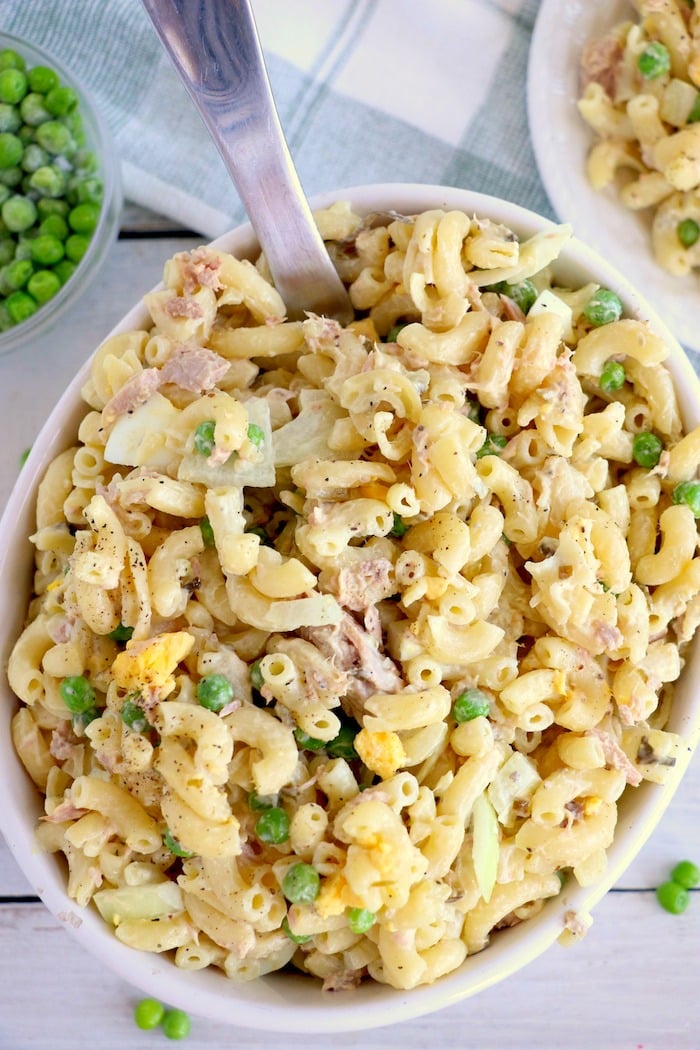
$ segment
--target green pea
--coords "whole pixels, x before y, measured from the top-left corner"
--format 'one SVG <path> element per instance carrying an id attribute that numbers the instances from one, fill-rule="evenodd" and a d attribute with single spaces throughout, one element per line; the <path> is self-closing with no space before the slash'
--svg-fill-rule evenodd
<path id="1" fill-rule="evenodd" d="M 74 195 L 76 203 L 100 203 L 103 197 L 104 187 L 102 180 L 95 177 L 89 177 L 78 180 L 74 186 Z"/>
<path id="2" fill-rule="evenodd" d="M 94 151 L 86 149 L 77 150 L 72 159 L 73 165 L 77 173 L 83 176 L 95 173 L 98 169 L 98 160 Z"/>
<path id="3" fill-rule="evenodd" d="M 672 914 L 682 914 L 687 908 L 690 900 L 688 889 L 672 880 L 661 884 L 656 891 L 657 900 L 664 909 Z"/>
<path id="4" fill-rule="evenodd" d="M 35 129 L 25 124 L 20 124 L 17 130 L 17 135 L 25 145 L 31 144 L 35 142 Z"/>
<path id="5" fill-rule="evenodd" d="M 261 526 L 250 526 L 245 528 L 245 532 L 252 535 L 257 535 L 260 539 L 263 544 L 268 544 L 269 538 L 265 529 Z"/>
<path id="6" fill-rule="evenodd" d="M 281 925 L 283 930 L 287 936 L 293 943 L 298 944 L 308 943 L 312 939 L 312 935 L 297 935 L 292 932 L 287 916 L 285 916 Z"/>
<path id="7" fill-rule="evenodd" d="M 80 262 L 84 256 L 89 246 L 89 237 L 83 234 L 76 233 L 69 236 L 65 243 L 65 255 L 72 261 L 76 263 Z"/>
<path id="8" fill-rule="evenodd" d="M 0 70 L 13 69 L 25 70 L 26 63 L 23 57 L 15 49 L 7 48 L 0 51 Z"/>
<path id="9" fill-rule="evenodd" d="M 693 888 L 700 884 L 700 868 L 692 862 L 687 860 L 684 860 L 677 863 L 674 867 L 671 873 L 671 880 L 687 890 Z"/>
<path id="10" fill-rule="evenodd" d="M 23 169 L 19 165 L 5 169 L 0 169 L 0 184 L 8 187 L 12 189 L 19 185 L 22 181 L 24 177 Z"/>
<path id="11" fill-rule="evenodd" d="M 136 733 L 144 733 L 149 727 L 149 723 L 147 719 L 143 708 L 133 700 L 127 697 L 122 705 L 121 712 L 121 718 L 124 723 Z"/>
<path id="12" fill-rule="evenodd" d="M 234 692 L 232 684 L 224 675 L 216 673 L 204 677 L 198 683 L 196 692 L 199 704 L 212 712 L 217 712 L 224 708 L 234 698 Z"/>
<path id="13" fill-rule="evenodd" d="M 279 845 L 289 839 L 290 820 L 285 810 L 280 807 L 270 807 L 263 811 L 257 821 L 255 827 L 256 834 L 260 841 L 271 844 Z"/>
<path id="14" fill-rule="evenodd" d="M 77 108 L 70 111 L 62 117 L 62 121 L 69 130 L 76 140 L 82 137 L 83 129 L 83 120 L 80 112 Z M 82 145 L 82 141 L 78 144 Z"/>
<path id="15" fill-rule="evenodd" d="M 248 794 L 248 804 L 250 809 L 255 812 L 262 812 L 270 809 L 274 807 L 276 803 L 276 796 L 262 796 L 253 791 Z"/>
<path id="16" fill-rule="evenodd" d="M 461 724 L 482 716 L 488 716 L 490 709 L 489 698 L 483 691 L 477 688 L 470 688 L 461 693 L 454 702 L 452 712 L 455 721 Z"/>
<path id="17" fill-rule="evenodd" d="M 506 446 L 508 440 L 505 435 L 495 434 L 488 434 L 482 446 L 477 450 L 476 455 L 477 459 L 490 455 L 498 455 L 502 449 Z"/>
<path id="18" fill-rule="evenodd" d="M 313 902 L 317 897 L 320 890 L 320 876 L 314 867 L 306 863 L 300 862 L 291 866 L 285 874 L 282 883 L 282 891 L 285 897 L 292 903 L 304 904 Z"/>
<path id="19" fill-rule="evenodd" d="M 75 263 L 65 258 L 53 267 L 53 271 L 58 277 L 62 286 L 66 283 L 74 273 L 77 267 Z"/>
<path id="20" fill-rule="evenodd" d="M 385 342 L 389 343 L 393 343 L 397 341 L 398 335 L 403 328 L 406 327 L 407 321 L 402 323 L 398 323 L 391 327 L 387 334 L 385 338 Z"/>
<path id="21" fill-rule="evenodd" d="M 17 69 L 5 69 L 0 71 L 0 102 L 6 103 L 12 105 L 18 104 L 28 91 L 28 81 L 24 72 Z"/>
<path id="22" fill-rule="evenodd" d="M 31 254 L 33 260 L 43 266 L 48 266 L 55 265 L 64 257 L 65 251 L 63 242 L 56 237 L 50 234 L 40 234 L 31 241 Z"/>
<path id="23" fill-rule="evenodd" d="M 56 72 L 48 66 L 37 65 L 29 70 L 27 76 L 28 82 L 31 90 L 44 95 L 59 84 L 59 78 Z"/>
<path id="24" fill-rule="evenodd" d="M 37 304 L 33 298 L 24 291 L 16 291 L 7 297 L 5 304 L 9 316 L 13 324 L 20 324 L 29 319 L 37 311 Z"/>
<path id="25" fill-rule="evenodd" d="M 215 422 L 212 420 L 202 421 L 195 429 L 194 434 L 194 448 L 199 455 L 210 456 L 215 446 L 215 439 L 214 435 L 215 427 Z"/>
<path id="26" fill-rule="evenodd" d="M 120 622 L 112 631 L 107 634 L 109 638 L 118 642 L 124 642 L 128 641 L 132 638 L 134 629 L 132 626 L 127 626 Z"/>
<path id="27" fill-rule="evenodd" d="M 465 405 L 467 412 L 467 417 L 472 421 L 480 424 L 482 420 L 482 407 L 478 401 L 473 401 L 468 399 Z"/>
<path id="28" fill-rule="evenodd" d="M 44 102 L 44 96 L 40 93 L 31 91 L 24 96 L 19 105 L 20 113 L 23 122 L 31 127 L 35 128 L 47 121 L 51 118 L 51 114 L 46 108 Z"/>
<path id="29" fill-rule="evenodd" d="M 502 290 L 502 294 L 504 294 L 514 302 L 521 309 L 524 314 L 527 314 L 537 299 L 537 289 L 530 280 L 526 279 L 518 284 L 511 284 L 505 283 Z"/>
<path id="30" fill-rule="evenodd" d="M 347 913 L 348 925 L 351 931 L 356 934 L 364 934 L 376 923 L 376 914 L 368 909 L 360 908 L 348 908 Z"/>
<path id="31" fill-rule="evenodd" d="M 180 1040 L 185 1038 L 189 1035 L 191 1028 L 191 1021 L 189 1016 L 185 1011 L 177 1009 L 167 1009 L 163 1017 L 161 1026 L 164 1035 L 171 1040 Z"/>
<path id="32" fill-rule="evenodd" d="M 37 210 L 42 220 L 51 215 L 60 215 L 65 219 L 69 211 L 69 206 L 66 200 L 45 196 L 38 199 L 36 203 Z"/>
<path id="33" fill-rule="evenodd" d="M 654 434 L 648 431 L 635 434 L 633 440 L 633 445 L 632 450 L 633 458 L 639 466 L 647 468 L 652 468 L 658 464 L 663 447 L 662 441 Z"/>
<path id="34" fill-rule="evenodd" d="M 85 711 L 73 715 L 71 720 L 72 728 L 77 734 L 81 734 L 91 722 L 100 717 L 101 713 L 98 709 L 93 707 Z"/>
<path id="35" fill-rule="evenodd" d="M 697 242 L 700 235 L 700 225 L 690 217 L 681 221 L 677 227 L 677 235 L 679 240 L 683 247 L 690 248 Z"/>
<path id="36" fill-rule="evenodd" d="M 8 292 L 15 291 L 24 287 L 27 283 L 33 272 L 33 266 L 30 260 L 24 259 L 15 259 L 13 262 L 4 267 L 0 274 L 0 282 L 3 288 L 6 288 Z"/>
<path id="37" fill-rule="evenodd" d="M 640 54 L 637 61 L 638 70 L 646 80 L 656 79 L 669 73 L 671 66 L 670 52 L 660 41 L 651 41 Z"/>
<path id="38" fill-rule="evenodd" d="M 68 216 L 68 222 L 71 228 L 77 233 L 92 233 L 96 227 L 99 217 L 100 209 L 96 204 L 89 202 L 85 202 L 76 205 L 70 212 Z"/>
<path id="39" fill-rule="evenodd" d="M 250 667 L 249 674 L 251 684 L 253 688 L 259 690 L 263 688 L 264 684 L 264 679 L 260 668 L 261 660 L 257 659 Z"/>
<path id="40" fill-rule="evenodd" d="M 138 1002 L 134 1009 L 134 1020 L 137 1026 L 143 1030 L 152 1030 L 158 1027 L 162 1022 L 165 1012 L 165 1008 L 161 1002 L 151 998 L 145 998 Z"/>
<path id="41" fill-rule="evenodd" d="M 49 214 L 39 223 L 38 232 L 39 235 L 49 235 L 54 237 L 61 241 L 65 240 L 69 234 L 68 224 L 63 216 L 59 214 Z"/>
<path id="42" fill-rule="evenodd" d="M 17 132 L 22 125 L 21 117 L 17 108 L 9 104 L 0 102 L 0 132 Z"/>
<path id="43" fill-rule="evenodd" d="M 199 523 L 202 539 L 206 547 L 215 547 L 215 539 L 213 530 L 209 518 L 206 516 L 200 519 Z"/>
<path id="44" fill-rule="evenodd" d="M 626 379 L 626 375 L 624 367 L 621 363 L 612 359 L 608 359 L 605 363 L 601 371 L 599 382 L 600 388 L 607 393 L 611 393 L 621 389 Z"/>
<path id="45" fill-rule="evenodd" d="M 615 292 L 605 288 L 599 288 L 593 295 L 584 308 L 583 315 L 588 322 L 596 327 L 617 321 L 621 318 L 623 311 L 622 302 Z"/>
<path id="46" fill-rule="evenodd" d="M 167 827 L 163 835 L 163 845 L 174 855 L 184 859 L 188 859 L 194 856 L 193 852 L 186 850 L 172 834 Z"/>
<path id="47" fill-rule="evenodd" d="M 684 481 L 675 486 L 672 492 L 671 496 L 673 504 L 684 504 L 690 507 L 695 517 L 700 519 L 700 481 Z"/>
<path id="48" fill-rule="evenodd" d="M 20 138 L 10 132 L 4 132 L 0 134 L 0 168 L 5 169 L 14 167 L 19 165 L 24 153 L 24 146 Z"/>
<path id="49" fill-rule="evenodd" d="M 0 268 L 13 260 L 15 255 L 15 245 L 11 238 L 0 238 Z M 5 187 L 0 187 L 0 205 L 2 202 L 2 191 Z"/>
<path id="50" fill-rule="evenodd" d="M 326 741 L 321 740 L 312 737 L 300 728 L 295 726 L 294 735 L 301 748 L 307 750 L 315 751 L 323 749 L 326 745 Z"/>
<path id="51" fill-rule="evenodd" d="M 31 248 L 31 237 L 20 235 L 16 243 L 15 250 L 15 259 L 31 259 L 32 255 Z"/>
<path id="52" fill-rule="evenodd" d="M 29 181 L 31 188 L 37 192 L 40 196 L 53 197 L 59 197 L 65 192 L 67 180 L 64 172 L 59 168 L 52 164 L 43 166 L 32 173 Z"/>
<path id="53" fill-rule="evenodd" d="M 76 109 L 78 102 L 78 97 L 75 91 L 70 87 L 63 85 L 57 85 L 52 88 L 46 93 L 44 103 L 46 108 L 52 116 L 62 117 Z"/>
<path id="54" fill-rule="evenodd" d="M 63 678 L 59 686 L 59 692 L 68 710 L 73 714 L 80 714 L 93 708 L 95 703 L 95 693 L 91 684 L 83 675 L 78 676 L 68 676 Z"/>
<path id="55" fill-rule="evenodd" d="M 49 120 L 39 125 L 36 130 L 36 142 L 51 155 L 61 155 L 70 153 L 74 146 L 74 142 L 70 132 L 62 122 L 54 120 Z"/>
<path id="56" fill-rule="evenodd" d="M 700 91 L 696 96 L 696 97 L 687 118 L 687 123 L 694 123 L 700 121 Z"/>
<path id="57" fill-rule="evenodd" d="M 333 757 L 342 758 L 348 760 L 356 759 L 358 757 L 357 752 L 354 746 L 354 740 L 358 730 L 349 725 L 343 725 L 335 738 L 326 744 L 326 749 L 329 755 Z"/>
<path id="58" fill-rule="evenodd" d="M 49 157 L 46 151 L 36 143 L 28 143 L 25 148 L 21 163 L 21 169 L 30 174 L 49 163 Z"/>
<path id="59" fill-rule="evenodd" d="M 393 525 L 388 535 L 400 539 L 408 530 L 409 526 L 406 525 L 402 517 L 397 513 L 393 511 Z"/>
<path id="60" fill-rule="evenodd" d="M 265 436 L 263 430 L 260 426 L 250 423 L 247 429 L 247 439 L 259 449 L 264 443 Z"/>

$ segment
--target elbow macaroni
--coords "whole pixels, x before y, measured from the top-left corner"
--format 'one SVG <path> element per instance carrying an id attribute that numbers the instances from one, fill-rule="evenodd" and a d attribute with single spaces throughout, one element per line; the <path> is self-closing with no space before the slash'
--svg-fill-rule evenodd
<path id="1" fill-rule="evenodd" d="M 656 261 L 671 274 L 684 277 L 700 265 L 700 241 L 682 236 L 679 227 L 687 220 L 694 224 L 700 217 L 700 127 L 698 123 L 698 87 L 700 83 L 700 42 L 696 15 L 684 0 L 665 0 L 654 4 L 635 3 L 639 22 L 626 21 L 612 28 L 602 39 L 589 42 L 583 51 L 581 69 L 583 89 L 578 104 L 579 113 L 595 135 L 586 166 L 588 180 L 596 191 L 615 185 L 621 204 L 633 210 L 647 209 L 651 215 L 651 246 Z M 646 78 L 640 68 L 639 58 L 650 44 L 668 55 L 668 67 Z M 633 178 L 617 178 L 623 168 L 635 173 Z"/>

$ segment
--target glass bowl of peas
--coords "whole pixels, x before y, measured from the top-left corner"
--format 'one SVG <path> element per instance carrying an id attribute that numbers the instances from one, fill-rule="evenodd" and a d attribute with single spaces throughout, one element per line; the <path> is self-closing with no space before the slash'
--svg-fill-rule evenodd
<path id="1" fill-rule="evenodd" d="M 83 292 L 101 265 L 117 233 L 121 204 L 119 167 L 110 134 L 87 89 L 51 54 L 10 34 L 0 33 L 0 355 L 15 350 L 51 323 Z"/>

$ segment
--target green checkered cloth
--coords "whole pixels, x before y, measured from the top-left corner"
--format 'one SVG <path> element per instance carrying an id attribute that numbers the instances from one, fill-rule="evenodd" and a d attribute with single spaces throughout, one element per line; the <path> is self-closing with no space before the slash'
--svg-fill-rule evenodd
<path id="1" fill-rule="evenodd" d="M 465 187 L 503 197 L 551 217 L 553 213 L 541 183 L 528 137 L 525 88 L 528 47 L 539 0 L 368 0 L 252 0 L 282 125 L 306 194 L 371 182 L 420 182 Z M 244 219 L 244 211 L 216 149 L 160 45 L 139 0 L 1 0 L 3 29 L 40 45 L 59 58 L 92 90 L 117 142 L 126 197 L 212 238 Z"/>

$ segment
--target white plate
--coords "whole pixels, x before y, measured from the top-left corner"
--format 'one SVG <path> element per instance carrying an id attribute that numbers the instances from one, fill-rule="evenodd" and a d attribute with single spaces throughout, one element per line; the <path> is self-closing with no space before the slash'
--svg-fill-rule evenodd
<path id="1" fill-rule="evenodd" d="M 628 210 L 620 203 L 613 188 L 600 192 L 593 190 L 586 178 L 585 161 L 595 137 L 576 110 L 581 52 L 587 40 L 603 36 L 612 26 L 635 15 L 626 0 L 612 0 L 604 4 L 583 0 L 542 0 L 531 44 L 528 69 L 528 111 L 531 135 L 540 174 L 551 202 L 561 221 L 572 222 L 575 234 L 619 269 L 655 307 L 684 347 L 700 352 L 700 279 L 693 275 L 681 278 L 668 274 L 653 258 L 649 231 L 650 221 L 647 215 Z"/>

